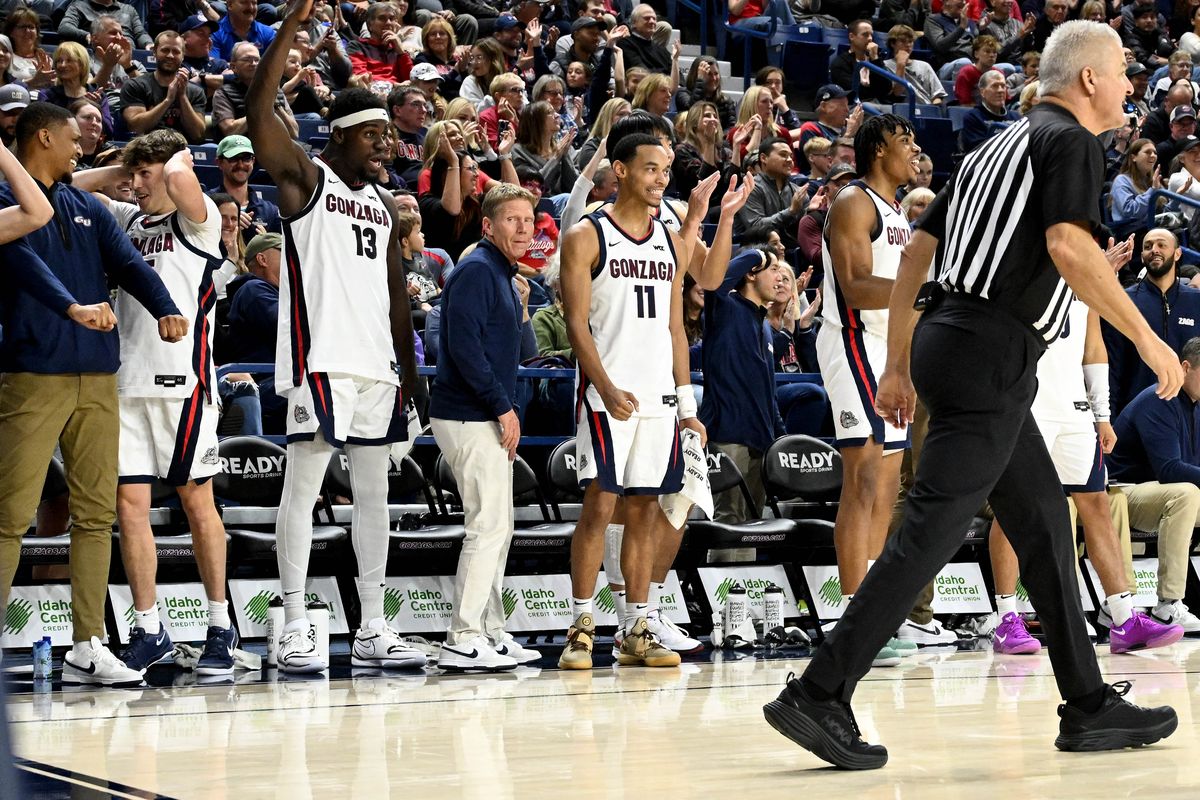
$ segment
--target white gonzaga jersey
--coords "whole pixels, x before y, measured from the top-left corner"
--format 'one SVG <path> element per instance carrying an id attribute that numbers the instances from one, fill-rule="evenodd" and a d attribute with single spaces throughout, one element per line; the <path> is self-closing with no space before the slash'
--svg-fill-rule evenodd
<path id="1" fill-rule="evenodd" d="M 1037 369 L 1038 389 L 1031 410 L 1037 421 L 1067 422 L 1084 417 L 1089 421 L 1093 419 L 1083 376 L 1083 362 L 1089 309 L 1083 302 L 1072 296 L 1062 331 L 1059 337 L 1051 343 L 1039 360 Z"/>
<path id="2" fill-rule="evenodd" d="M 599 260 L 593 271 L 589 315 L 590 330 L 606 373 L 615 386 L 634 395 L 638 400 L 641 414 L 647 416 L 674 414 L 675 394 L 672 339 L 669 327 L 673 282 L 679 266 L 670 233 L 664 223 L 648 217 L 649 231 L 640 239 L 624 231 L 603 209 L 585 217 L 595 226 L 599 242 Z M 585 376 L 580 376 L 581 393 L 592 411 L 604 411 L 604 405 L 598 393 Z"/>
<path id="3" fill-rule="evenodd" d="M 911 226 L 895 202 L 881 197 L 861 180 L 856 180 L 847 185 L 859 187 L 876 205 L 877 221 L 871 238 L 872 256 L 872 275 L 895 280 L 902 251 L 911 236 Z M 864 330 L 887 340 L 888 309 L 860 310 L 849 306 L 838 285 L 830 253 L 830 224 L 826 221 L 823 237 L 822 259 L 824 270 L 822 296 L 827 301 L 823 309 L 824 323 Z"/>
<path id="4" fill-rule="evenodd" d="M 109 209 L 146 261 L 159 276 L 182 315 L 190 321 L 188 335 L 177 344 L 161 341 L 156 318 L 135 298 L 122 289 L 117 291 L 116 309 L 121 347 L 121 363 L 118 373 L 118 386 L 121 396 L 151 398 L 184 398 L 203 392 L 206 402 L 215 402 L 215 374 L 212 351 L 215 306 L 220 289 L 232 275 L 221 268 L 225 262 L 221 241 L 221 216 L 211 198 L 204 198 L 207 215 L 204 223 L 194 223 L 178 211 L 160 215 L 144 215 L 137 205 L 113 202 Z"/>
<path id="5" fill-rule="evenodd" d="M 311 199 L 298 214 L 283 221 L 284 255 L 280 279 L 280 297 L 276 359 L 276 384 L 280 391 L 303 385 L 309 373 L 339 373 L 398 385 L 391 331 L 387 260 L 389 242 L 393 234 L 393 218 L 374 184 L 348 185 L 319 157 L 314 159 L 319 176 Z"/>
<path id="6" fill-rule="evenodd" d="M 676 233 L 681 233 L 683 221 L 679 214 L 677 209 L 671 201 L 667 199 L 663 199 L 659 207 L 655 216 L 670 230 Z"/>

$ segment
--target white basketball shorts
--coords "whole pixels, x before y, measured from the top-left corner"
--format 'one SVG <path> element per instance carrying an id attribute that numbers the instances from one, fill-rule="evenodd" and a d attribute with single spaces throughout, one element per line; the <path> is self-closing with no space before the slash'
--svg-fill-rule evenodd
<path id="1" fill-rule="evenodd" d="M 1060 481 L 1067 492 L 1104 492 L 1107 481 L 1107 474 L 1099 441 L 1090 412 L 1081 419 L 1047 421 L 1035 419 L 1046 443 Z"/>
<path id="2" fill-rule="evenodd" d="M 620 495 L 665 495 L 677 493 L 683 485 L 683 457 L 676 416 L 663 415 L 644 416 L 636 413 L 626 421 L 614 420 L 605 410 L 593 411 L 589 403 L 584 405 L 577 429 L 577 474 L 581 488 L 597 480 L 602 490 Z"/>
<path id="3" fill-rule="evenodd" d="M 203 482 L 221 471 L 217 439 L 218 407 L 198 391 L 188 398 L 163 398 L 121 397 L 119 401 L 120 430 L 118 466 L 119 483 L 151 483 L 157 478 L 172 486 L 182 486 L 191 481 Z"/>
<path id="4" fill-rule="evenodd" d="M 818 332 L 816 347 L 821 374 L 832 409 L 833 424 L 838 447 L 862 446 L 872 439 L 884 447 L 885 454 L 902 451 L 912 446 L 908 425 L 898 428 L 886 423 L 876 412 L 874 407 L 877 382 L 886 362 L 886 340 L 858 329 L 826 324 Z"/>
<path id="5" fill-rule="evenodd" d="M 319 430 L 329 443 L 339 448 L 347 445 L 383 445 L 408 440 L 407 417 L 402 408 L 402 394 L 399 385 L 360 377 L 330 373 L 309 373 L 303 385 L 288 391 L 287 442 L 312 441 Z"/>

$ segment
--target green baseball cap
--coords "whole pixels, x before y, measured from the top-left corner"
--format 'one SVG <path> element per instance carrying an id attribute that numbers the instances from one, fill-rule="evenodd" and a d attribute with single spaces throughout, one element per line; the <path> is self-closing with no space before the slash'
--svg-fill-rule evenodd
<path id="1" fill-rule="evenodd" d="M 246 246 L 244 254 L 244 260 L 248 265 L 254 260 L 257 255 L 263 252 L 274 249 L 281 249 L 282 245 L 282 238 L 280 233 L 265 233 L 256 235 Z"/>
<path id="2" fill-rule="evenodd" d="M 222 139 L 218 145 L 217 152 L 217 158 L 229 158 L 244 154 L 254 155 L 254 150 L 251 142 L 248 137 L 241 135 L 230 135 Z"/>

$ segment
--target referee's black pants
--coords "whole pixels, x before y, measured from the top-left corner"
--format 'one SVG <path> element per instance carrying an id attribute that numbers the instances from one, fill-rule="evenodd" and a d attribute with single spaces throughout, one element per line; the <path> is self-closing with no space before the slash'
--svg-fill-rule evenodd
<path id="1" fill-rule="evenodd" d="M 1103 683 L 1086 629 L 1077 586 L 1075 556 L 1066 499 L 1044 441 L 1029 410 L 1037 388 L 1036 368 L 1042 347 L 1031 331 L 1012 316 L 987 301 L 951 296 L 927 311 L 915 329 L 910 372 L 918 394 L 930 412 L 929 432 L 899 530 L 888 541 L 840 620 L 805 672 L 806 678 L 848 702 L 858 681 L 907 615 L 919 591 L 930 582 L 961 546 L 974 513 L 988 500 L 1018 555 L 1022 580 L 1039 615 L 1062 698 L 1075 699 L 1099 689 Z"/>

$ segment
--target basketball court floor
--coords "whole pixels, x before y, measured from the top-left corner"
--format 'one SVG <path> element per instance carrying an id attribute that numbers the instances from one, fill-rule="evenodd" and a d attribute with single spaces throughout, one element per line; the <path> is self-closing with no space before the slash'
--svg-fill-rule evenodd
<path id="1" fill-rule="evenodd" d="M 776 695 L 789 672 L 803 670 L 807 658 L 708 653 L 675 669 L 600 667 L 589 673 L 553 669 L 558 647 L 547 647 L 540 666 L 497 677 L 360 673 L 336 665 L 328 678 L 292 681 L 267 670 L 240 674 L 237 683 L 198 685 L 190 674 L 154 668 L 151 687 L 135 690 L 39 689 L 16 674 L 8 710 L 27 798 L 172 798 L 206 800 L 233 798 L 367 798 L 507 800 L 613 798 L 690 798 L 706 792 L 758 799 L 812 797 L 906 800 L 910 798 L 1200 798 L 1198 699 L 1200 695 L 1200 641 L 1185 640 L 1165 650 L 1113 656 L 1099 646 L 1101 667 L 1109 681 L 1133 679 L 1132 700 L 1148 705 L 1173 704 L 1180 716 L 1179 731 L 1169 739 L 1149 748 L 1104 754 L 1062 754 L 1054 749 L 1057 698 L 1047 656 L 994 656 L 990 650 L 922 652 L 897 668 L 873 670 L 859 686 L 855 706 L 865 737 L 888 745 L 891 761 L 883 770 L 854 773 L 832 769 L 776 734 L 762 719 L 761 705 Z"/>

